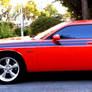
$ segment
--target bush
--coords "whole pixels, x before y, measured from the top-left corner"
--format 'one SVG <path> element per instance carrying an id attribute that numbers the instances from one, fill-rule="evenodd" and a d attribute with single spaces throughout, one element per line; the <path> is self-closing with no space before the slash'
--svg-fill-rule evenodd
<path id="1" fill-rule="evenodd" d="M 21 36 L 21 28 L 16 28 L 14 31 L 14 35 L 17 36 Z M 31 29 L 25 28 L 24 29 L 24 36 L 27 36 L 31 34 Z"/>
<path id="2" fill-rule="evenodd" d="M 21 36 L 21 28 L 15 28 L 14 31 L 14 35 L 17 36 Z"/>
<path id="3" fill-rule="evenodd" d="M 14 28 L 14 24 L 10 22 L 0 22 L 0 27 L 2 24 L 6 26 L 6 25 L 10 27 L 11 29 Z"/>
<path id="4" fill-rule="evenodd" d="M 7 24 L 11 27 L 9 28 L 14 28 L 14 24 L 10 22 L 7 22 Z"/>
<path id="5" fill-rule="evenodd" d="M 39 33 L 44 31 L 57 24 L 61 22 L 61 20 L 57 18 L 53 17 L 41 17 L 39 18 L 33 22 L 30 26 L 31 31 L 32 35 L 37 35 Z"/>
<path id="6" fill-rule="evenodd" d="M 31 34 L 31 29 L 27 28 L 24 28 L 24 36 L 32 35 Z"/>
<path id="7" fill-rule="evenodd" d="M 1 22 L 0 25 L 0 39 L 2 38 L 6 38 L 14 36 L 13 35 L 11 31 L 11 27 L 9 23 L 5 22 Z"/>

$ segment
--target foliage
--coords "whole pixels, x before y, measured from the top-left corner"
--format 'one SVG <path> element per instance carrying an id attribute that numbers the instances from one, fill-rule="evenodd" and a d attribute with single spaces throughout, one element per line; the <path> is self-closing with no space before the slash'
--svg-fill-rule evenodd
<path id="1" fill-rule="evenodd" d="M 61 22 L 61 20 L 55 17 L 41 17 L 39 18 L 33 22 L 30 26 L 32 35 L 37 35 L 39 33 L 44 31 L 57 24 Z"/>
<path id="2" fill-rule="evenodd" d="M 29 21 L 30 17 L 33 21 L 36 17 L 36 16 L 40 15 L 40 13 L 36 4 L 33 0 L 28 0 L 28 1 L 23 7 L 23 11 L 24 19 L 28 19 Z M 21 7 L 21 5 L 20 4 L 16 4 L 18 5 L 14 7 L 15 11 L 13 14 L 14 19 L 15 19 L 19 16 L 21 12 L 20 13 Z"/>
<path id="3" fill-rule="evenodd" d="M 61 3 L 62 4 L 66 7 L 68 7 L 68 12 L 70 12 L 73 19 L 74 18 L 75 20 L 79 20 L 83 19 L 83 16 L 86 16 L 84 15 L 82 16 L 82 2 L 86 0 L 81 1 L 83 0 L 54 0 L 56 1 L 60 1 Z M 88 1 L 88 10 L 83 12 L 87 12 L 89 13 L 88 16 L 89 14 L 89 19 L 92 19 L 92 0 L 88 0 L 87 1 Z M 85 7 L 86 7 L 86 6 L 85 5 Z M 88 11 L 89 11 L 90 12 L 88 12 Z"/>
<path id="4" fill-rule="evenodd" d="M 21 28 L 15 28 L 14 31 L 14 35 L 17 36 L 21 36 Z"/>
<path id="5" fill-rule="evenodd" d="M 0 22 L 0 26 L 2 26 L 2 24 L 6 26 L 9 26 L 11 29 L 14 28 L 14 24 L 10 22 Z"/>
<path id="6" fill-rule="evenodd" d="M 45 7 L 45 11 L 48 11 L 50 14 L 50 16 L 57 16 L 58 14 L 58 10 L 57 12 L 56 8 L 54 8 L 52 4 L 48 4 L 46 8 Z"/>
<path id="7" fill-rule="evenodd" d="M 53 17 L 58 16 L 58 10 L 57 12 L 56 8 L 54 8 L 52 4 L 48 4 L 47 7 L 46 7 L 40 12 L 40 16 L 38 17 Z"/>
<path id="8" fill-rule="evenodd" d="M 50 17 L 50 13 L 47 11 L 43 10 L 40 12 L 40 16 L 38 17 Z"/>
<path id="9" fill-rule="evenodd" d="M 0 40 L 2 38 L 6 38 L 14 36 L 13 35 L 11 30 L 12 26 L 11 27 L 12 23 L 2 22 L 0 24 Z"/>
<path id="10" fill-rule="evenodd" d="M 11 29 L 14 28 L 14 24 L 11 22 L 6 23 L 8 24 Z"/>
<path id="11" fill-rule="evenodd" d="M 16 20 L 19 15 L 20 17 L 21 11 L 20 13 L 21 7 L 21 6 L 18 2 L 17 5 L 13 6 L 10 4 L 10 0 L 0 0 L 0 12 L 1 12 L 0 16 L 0 20 L 3 20 L 3 18 L 7 19 L 4 21 L 10 21 L 11 17 L 13 20 Z M 23 10 L 24 18 L 29 20 L 31 18 L 33 21 L 38 15 L 39 17 L 40 13 L 36 4 L 33 0 L 28 0 L 28 2 L 23 6 Z"/>
<path id="12" fill-rule="evenodd" d="M 8 21 L 10 19 L 9 14 L 11 10 L 10 0 L 0 0 L 0 4 L 1 10 L 0 8 L 1 12 L 0 20 L 2 20 L 3 17 L 6 17 L 6 21 Z"/>
<path id="13" fill-rule="evenodd" d="M 21 14 L 20 9 L 21 9 L 21 5 L 17 3 L 17 4 L 14 8 L 15 11 L 13 12 L 12 16 L 14 19 L 15 21 L 17 17 Z"/>
<path id="14" fill-rule="evenodd" d="M 40 15 L 40 12 L 39 12 L 37 7 L 34 1 L 33 0 L 29 0 L 25 6 L 24 6 L 23 10 L 24 14 L 24 18 L 30 19 L 31 18 L 35 19 L 36 17 L 36 16 Z"/>
<path id="15" fill-rule="evenodd" d="M 14 33 L 15 36 L 21 36 L 21 28 L 15 28 Z M 27 36 L 31 34 L 31 29 L 25 28 L 24 29 L 24 36 Z"/>
<path id="16" fill-rule="evenodd" d="M 10 0 L 0 0 L 0 4 L 5 6 L 9 5 Z"/>
<path id="17" fill-rule="evenodd" d="M 58 13 L 57 9 L 51 4 L 49 4 L 40 12 L 40 16 L 37 18 L 46 17 L 54 17 L 60 20 L 62 19 L 63 22 L 63 15 Z"/>
<path id="18" fill-rule="evenodd" d="M 63 14 L 62 18 L 63 16 L 63 20 L 65 20 L 65 21 L 69 19 L 70 21 L 71 17 L 71 13 L 69 12 L 65 12 L 67 13 Z"/>
<path id="19" fill-rule="evenodd" d="M 71 14 L 72 18 L 75 18 L 75 20 L 78 19 L 82 19 L 82 11 L 81 6 L 82 8 L 81 4 L 81 0 L 57 0 L 55 1 L 59 1 L 66 7 L 68 7 L 68 12 L 72 13 Z"/>

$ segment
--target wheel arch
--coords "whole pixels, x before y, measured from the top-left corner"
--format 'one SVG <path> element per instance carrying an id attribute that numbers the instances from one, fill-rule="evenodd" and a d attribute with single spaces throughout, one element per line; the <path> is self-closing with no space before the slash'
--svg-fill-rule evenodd
<path id="1" fill-rule="evenodd" d="M 5 55 L 10 55 L 12 57 L 18 58 L 22 63 L 24 67 L 24 70 L 27 71 L 27 69 L 24 59 L 20 53 L 14 51 L 8 50 L 3 50 L 5 51 L 0 51 L 0 57 L 3 57 Z"/>

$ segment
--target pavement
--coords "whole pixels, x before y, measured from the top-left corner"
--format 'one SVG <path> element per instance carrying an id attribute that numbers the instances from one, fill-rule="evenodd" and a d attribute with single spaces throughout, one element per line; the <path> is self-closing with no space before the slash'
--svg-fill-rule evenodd
<path id="1" fill-rule="evenodd" d="M 25 79 L 24 79 L 20 82 L 13 84 L 5 85 L 7 84 L 0 84 L 0 92 L 92 92 L 92 74 L 91 74 L 92 72 L 56 72 L 50 73 L 51 72 L 47 73 L 27 73 L 29 74 L 25 75 Z"/>

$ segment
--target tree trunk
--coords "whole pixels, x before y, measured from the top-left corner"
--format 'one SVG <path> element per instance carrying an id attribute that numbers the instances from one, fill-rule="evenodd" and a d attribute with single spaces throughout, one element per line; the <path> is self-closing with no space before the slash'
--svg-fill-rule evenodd
<path id="1" fill-rule="evenodd" d="M 82 6 L 82 14 L 83 20 L 85 20 L 89 19 L 89 15 L 88 6 L 88 0 L 81 0 Z"/>

